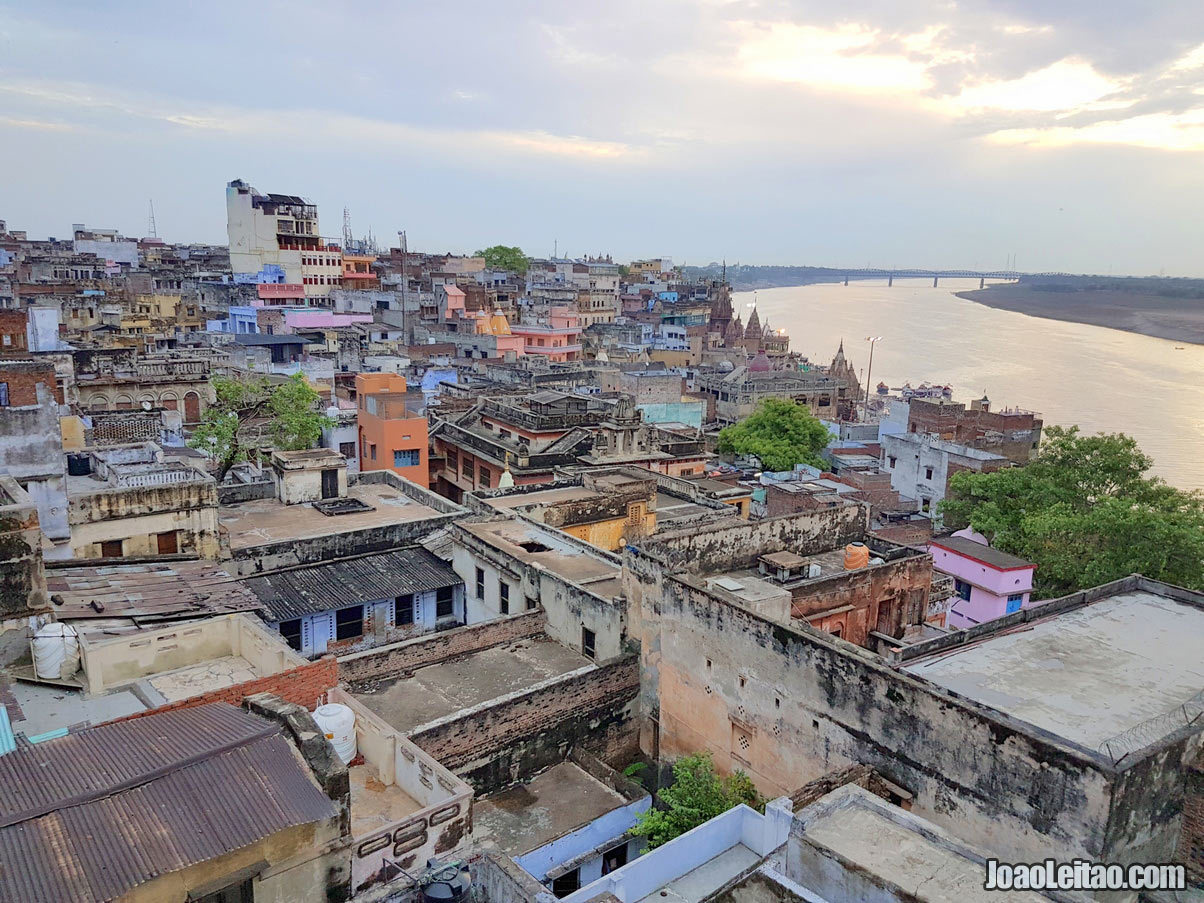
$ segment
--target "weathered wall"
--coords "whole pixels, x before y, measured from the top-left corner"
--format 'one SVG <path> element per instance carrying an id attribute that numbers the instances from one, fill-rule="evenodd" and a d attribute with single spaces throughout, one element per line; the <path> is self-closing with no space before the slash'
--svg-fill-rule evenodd
<path id="1" fill-rule="evenodd" d="M 445 766 L 472 784 L 477 793 L 486 793 L 505 786 L 563 760 L 571 748 L 578 745 L 607 762 L 633 752 L 636 738 L 635 701 L 639 680 L 638 658 L 633 655 L 599 667 L 587 667 L 543 682 L 531 688 L 453 714 L 417 728 L 410 735 L 411 740 Z"/>
<path id="2" fill-rule="evenodd" d="M 0 622 L 31 617 L 49 608 L 42 556 L 42 536 L 34 502 L 12 477 L 0 473 Z"/>
<path id="3" fill-rule="evenodd" d="M 877 648 L 869 635 L 870 631 L 877 631 L 900 639 L 906 626 L 922 624 L 925 619 L 932 569 L 930 556 L 916 556 L 852 571 L 845 571 L 792 588 L 792 617 L 807 620 L 814 627 L 834 634 L 838 628 L 841 638 L 865 648 Z M 816 617 L 824 612 L 835 612 L 847 606 L 852 606 L 852 610 Z"/>
<path id="4" fill-rule="evenodd" d="M 663 627 L 654 643 L 646 643 L 644 680 L 655 682 L 659 707 L 651 713 L 659 730 L 659 755 L 670 758 L 709 749 L 722 769 L 745 769 L 768 796 L 790 791 L 828 772 L 856 762 L 867 764 L 914 795 L 914 810 L 968 840 L 1019 862 L 1045 858 L 1099 857 L 1104 853 L 1109 804 L 1107 777 L 1088 755 L 987 714 L 913 678 L 890 670 L 877 656 L 804 627 L 793 631 L 716 600 L 701 589 L 667 577 L 662 598 L 654 603 Z"/>
<path id="5" fill-rule="evenodd" d="M 471 625 L 338 657 L 338 679 L 346 683 L 412 671 L 424 666 L 543 633 L 544 617 L 542 610 L 537 609 L 507 617 Z"/>
<path id="6" fill-rule="evenodd" d="M 100 542 L 121 539 L 126 541 L 123 553 L 127 557 L 159 554 L 155 538 L 157 533 L 178 531 L 177 541 L 179 553 L 192 553 L 204 558 L 217 558 L 218 550 L 217 493 L 213 481 L 104 489 L 88 494 L 74 494 L 69 497 L 69 520 L 71 525 L 73 554 L 78 558 L 101 558 Z"/>
<path id="7" fill-rule="evenodd" d="M 217 490 L 220 505 L 231 505 L 247 501 L 273 498 L 275 491 L 274 483 L 270 480 L 262 480 L 257 482 L 220 485 Z"/>
<path id="8" fill-rule="evenodd" d="M 1177 854 L 1175 858 L 1187 865 L 1189 874 L 1198 882 L 1204 882 L 1204 755 L 1200 755 L 1186 771 L 1181 829 Z"/>

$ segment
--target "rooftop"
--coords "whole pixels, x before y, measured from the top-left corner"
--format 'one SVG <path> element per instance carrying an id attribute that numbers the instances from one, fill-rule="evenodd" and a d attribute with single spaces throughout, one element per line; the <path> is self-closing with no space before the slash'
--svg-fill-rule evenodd
<path id="1" fill-rule="evenodd" d="M 363 682 L 352 686 L 352 695 L 394 729 L 406 733 L 430 722 L 502 696 L 526 690 L 545 680 L 593 665 L 591 661 L 578 653 L 549 639 L 535 638 L 482 650 L 463 657 L 420 668 L 408 676 Z"/>
<path id="2" fill-rule="evenodd" d="M 286 505 L 275 499 L 260 499 L 222 506 L 219 510 L 219 524 L 228 531 L 231 551 L 286 541 L 361 531 L 369 528 L 410 522 L 441 516 L 439 512 L 407 496 L 388 484 L 368 483 L 361 482 L 349 487 L 347 496 L 361 501 L 375 510 L 329 517 L 308 504 Z"/>
<path id="3" fill-rule="evenodd" d="M 518 784 L 488 798 L 475 800 L 473 807 L 473 843 L 483 850 L 496 850 L 512 857 L 539 847 L 613 810 L 627 805 L 629 801 L 573 762 L 565 761 L 542 772 L 527 783 Z"/>
<path id="4" fill-rule="evenodd" d="M 610 598 L 621 594 L 621 567 L 617 563 L 589 553 L 554 530 L 542 529 L 521 520 L 508 519 L 460 523 L 460 527 L 485 542 L 495 546 L 521 562 L 537 565 L 604 598 Z"/>
<path id="5" fill-rule="evenodd" d="M 1034 564 L 1018 557 L 964 537 L 952 536 L 932 540 L 930 544 L 974 560 L 998 570 L 1006 570 L 1036 568 Z"/>
<path id="6" fill-rule="evenodd" d="M 905 662 L 904 670 L 970 699 L 1087 748 L 1098 749 L 1111 740 L 1119 750 L 1143 747 L 1182 726 L 1184 721 L 1168 717 L 1163 725 L 1159 720 L 1204 692 L 1204 659 L 1199 652 L 1204 630 L 1204 597 L 1179 591 L 1189 602 L 1140 587 L 1068 609 L 1044 610 L 1043 605 L 1030 610 L 1031 622 L 1001 619 L 962 646 L 939 648 Z M 1140 726 L 1139 736 L 1117 737 Z"/>

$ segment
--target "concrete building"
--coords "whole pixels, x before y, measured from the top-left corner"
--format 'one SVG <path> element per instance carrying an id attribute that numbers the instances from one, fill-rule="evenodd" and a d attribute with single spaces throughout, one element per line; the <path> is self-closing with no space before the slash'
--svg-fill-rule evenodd
<path id="1" fill-rule="evenodd" d="M 392 373 L 358 373 L 355 378 L 359 459 L 362 472 L 387 469 L 419 485 L 428 486 L 431 480 L 428 443 L 428 423 L 421 411 L 422 396 L 411 397 L 407 393 L 407 383 L 405 377 Z"/>
<path id="2" fill-rule="evenodd" d="M 72 558 L 118 558 L 186 554 L 204 558 L 218 558 L 219 551 L 216 485 L 212 477 L 189 464 L 165 461 L 162 449 L 151 442 L 87 450 L 79 459 L 85 473 L 67 475 L 66 484 Z"/>
<path id="3" fill-rule="evenodd" d="M 43 566 L 42 537 L 38 522 L 37 506 L 16 480 L 0 471 L 0 623 L 6 629 L 32 623 L 32 619 L 46 610 L 49 605 Z"/>
<path id="4" fill-rule="evenodd" d="M 102 410 L 130 410 L 147 405 L 182 411 L 186 424 L 198 423 L 208 407 L 215 400 L 210 378 L 212 370 L 211 358 L 199 354 L 139 355 L 132 349 L 74 350 L 75 384 L 80 406 L 85 409 L 94 408 Z"/>
<path id="5" fill-rule="evenodd" d="M 757 370 L 747 366 L 737 366 L 727 371 L 700 372 L 695 381 L 695 391 L 712 396 L 716 419 L 722 424 L 734 423 L 752 414 L 763 398 L 788 398 L 804 406 L 815 416 L 827 418 L 842 418 L 849 415 L 857 400 L 854 391 L 845 381 L 817 371 L 776 370 L 769 368 Z"/>
<path id="6" fill-rule="evenodd" d="M 953 577 L 955 598 L 951 600 L 946 622 L 949 627 L 960 629 L 967 628 L 1029 607 L 1036 565 L 1020 558 L 992 548 L 981 538 L 955 534 L 932 540 L 928 545 L 935 570 Z"/>
<path id="7" fill-rule="evenodd" d="M 66 460 L 63 448 L 60 406 L 54 366 L 50 363 L 0 360 L 0 471 L 13 476 L 37 506 L 39 526 L 51 546 L 46 550 L 49 558 L 69 558 L 71 529 L 68 520 Z"/>
<path id="8" fill-rule="evenodd" d="M 969 407 L 947 398 L 913 398 L 908 405 L 907 432 L 925 434 L 1003 456 L 1018 465 L 1026 464 L 1035 456 L 1039 447 L 1043 424 L 1040 414 L 1018 409 L 993 410 L 989 399 L 984 397 L 970 401 Z"/>
<path id="9" fill-rule="evenodd" d="M 991 472 L 1013 466 L 1010 460 L 998 454 L 935 438 L 927 434 L 910 433 L 898 435 L 888 435 L 881 437 L 881 468 L 890 474 L 892 488 L 904 498 L 918 500 L 921 512 L 937 519 L 936 506 L 948 495 L 949 479 L 960 471 Z"/>
<path id="10" fill-rule="evenodd" d="M 300 196 L 260 193 L 243 180 L 233 180 L 226 187 L 227 225 L 231 270 L 236 275 L 258 282 L 258 274 L 268 272 L 270 267 L 277 267 L 284 271 L 286 285 L 302 285 L 305 299 L 325 299 L 332 290 L 343 285 L 344 269 L 340 247 L 322 239 L 319 228 L 317 206 Z"/>

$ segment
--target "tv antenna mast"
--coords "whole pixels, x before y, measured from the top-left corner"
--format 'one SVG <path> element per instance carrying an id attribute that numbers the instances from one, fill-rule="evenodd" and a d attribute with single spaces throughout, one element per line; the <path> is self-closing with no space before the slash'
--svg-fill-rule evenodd
<path id="1" fill-rule="evenodd" d="M 343 213 L 343 236 L 344 250 L 350 250 L 353 240 L 353 238 L 349 208 L 345 207 Z"/>
<path id="2" fill-rule="evenodd" d="M 148 230 L 148 237 L 158 238 L 157 232 L 155 216 L 153 204 L 153 199 L 151 199 L 149 203 Z"/>

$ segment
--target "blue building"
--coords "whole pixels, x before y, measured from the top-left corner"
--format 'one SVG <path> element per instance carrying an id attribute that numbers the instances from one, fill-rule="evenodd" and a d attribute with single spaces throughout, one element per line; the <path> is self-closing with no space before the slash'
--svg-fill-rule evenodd
<path id="1" fill-rule="evenodd" d="M 226 320 L 208 320 L 206 330 L 210 332 L 232 334 L 258 334 L 257 308 L 250 306 L 230 306 Z"/>
<path id="2" fill-rule="evenodd" d="M 415 546 L 376 554 L 338 560 L 322 564 L 248 578 L 241 582 L 257 596 L 267 613 L 266 618 L 292 648 L 311 658 L 329 651 L 343 653 L 399 641 L 431 632 L 465 624 L 464 582 L 448 564 L 424 548 Z"/>

